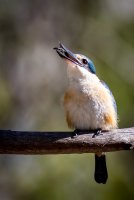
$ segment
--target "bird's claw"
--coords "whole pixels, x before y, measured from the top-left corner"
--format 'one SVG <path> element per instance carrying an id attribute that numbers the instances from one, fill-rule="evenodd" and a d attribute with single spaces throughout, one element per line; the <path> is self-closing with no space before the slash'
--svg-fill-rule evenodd
<path id="1" fill-rule="evenodd" d="M 93 135 L 92 138 L 94 138 L 99 135 L 102 135 L 102 129 L 97 129 Z"/>
<path id="2" fill-rule="evenodd" d="M 77 136 L 78 136 L 79 131 L 80 130 L 76 129 L 72 132 L 72 138 L 76 137 Z"/>

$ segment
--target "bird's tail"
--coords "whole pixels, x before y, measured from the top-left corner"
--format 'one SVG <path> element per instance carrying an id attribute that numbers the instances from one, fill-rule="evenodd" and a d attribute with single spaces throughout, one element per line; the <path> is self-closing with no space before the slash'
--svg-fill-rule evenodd
<path id="1" fill-rule="evenodd" d="M 95 180 L 97 183 L 101 183 L 105 184 L 108 178 L 108 175 L 106 163 L 106 157 L 104 153 L 100 154 L 97 154 L 96 152 L 95 157 L 95 171 L 94 176 Z"/>

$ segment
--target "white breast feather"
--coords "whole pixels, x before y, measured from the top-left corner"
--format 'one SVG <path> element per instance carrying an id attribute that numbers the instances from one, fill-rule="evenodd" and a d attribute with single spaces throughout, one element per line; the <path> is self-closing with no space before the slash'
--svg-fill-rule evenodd
<path id="1" fill-rule="evenodd" d="M 72 81 L 67 92 L 69 93 L 70 91 L 70 100 L 66 102 L 66 100 L 64 103 L 65 111 L 69 113 L 70 119 L 74 125 L 74 128 L 81 129 L 96 129 L 100 128 L 104 130 L 108 130 L 112 128 L 116 128 L 117 126 L 117 115 L 114 109 L 112 99 L 108 91 L 100 82 L 98 78 L 94 75 L 91 79 L 80 80 L 76 82 Z M 115 123 L 106 122 L 105 118 L 106 116 L 110 116 L 114 119 Z"/>

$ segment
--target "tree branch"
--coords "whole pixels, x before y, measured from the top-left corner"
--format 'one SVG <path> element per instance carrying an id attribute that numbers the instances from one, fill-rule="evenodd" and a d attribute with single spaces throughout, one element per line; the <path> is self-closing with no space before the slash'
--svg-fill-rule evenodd
<path id="1" fill-rule="evenodd" d="M 0 153 L 3 154 L 32 154 L 30 155 L 39 154 L 56 154 L 87 153 L 92 153 L 101 151 L 103 152 L 107 152 L 123 150 L 130 150 L 134 148 L 134 128 L 127 128 L 123 129 L 118 129 L 107 132 L 103 132 L 100 136 L 93 137 L 94 132 L 93 131 L 89 131 L 82 133 L 81 131 L 78 136 L 73 136 L 73 132 L 36 132 L 22 131 L 0 130 Z"/>

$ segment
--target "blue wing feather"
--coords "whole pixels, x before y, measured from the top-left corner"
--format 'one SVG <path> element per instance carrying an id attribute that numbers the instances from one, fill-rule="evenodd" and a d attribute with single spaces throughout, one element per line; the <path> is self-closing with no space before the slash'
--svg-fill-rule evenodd
<path id="1" fill-rule="evenodd" d="M 111 96 L 113 103 L 114 108 L 117 113 L 117 107 L 115 99 L 110 89 L 107 84 L 103 81 L 101 80 L 102 85 L 106 88 Z"/>

